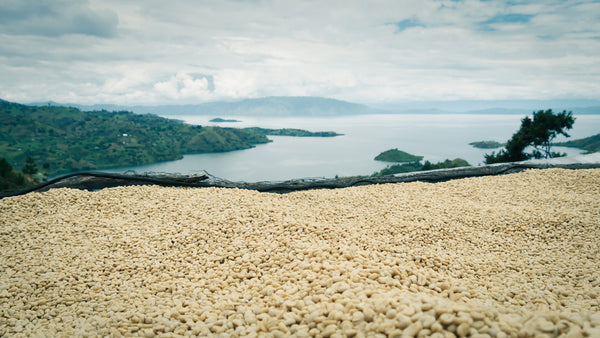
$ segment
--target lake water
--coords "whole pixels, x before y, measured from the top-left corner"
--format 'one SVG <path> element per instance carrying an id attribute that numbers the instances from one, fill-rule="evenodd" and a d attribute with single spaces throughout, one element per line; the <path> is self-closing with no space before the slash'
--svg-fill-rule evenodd
<path id="1" fill-rule="evenodd" d="M 314 131 L 334 131 L 345 135 L 331 138 L 267 136 L 274 141 L 251 149 L 222 153 L 185 155 L 184 159 L 141 166 L 119 168 L 108 171 L 121 172 L 133 170 L 139 173 L 150 172 L 161 172 L 191 174 L 203 172 L 231 181 L 257 182 L 262 181 L 278 181 L 291 179 L 362 175 L 369 175 L 386 167 L 389 163 L 375 161 L 374 157 L 386 150 L 394 148 L 422 156 L 433 163 L 447 159 L 463 158 L 473 165 L 483 164 L 485 153 L 491 153 L 494 149 L 477 149 L 467 144 L 474 141 L 493 140 L 505 143 L 520 126 L 521 115 L 448 114 L 398 114 L 394 115 L 368 115 L 319 118 L 315 117 L 290 118 L 258 117 L 221 117 L 242 120 L 236 123 L 212 123 L 208 121 L 215 116 L 171 115 L 165 117 L 179 119 L 191 124 L 230 127 L 296 128 Z M 568 132 L 573 140 L 600 133 L 600 115 L 582 115 L 577 117 L 574 128 Z M 554 151 L 566 152 L 570 155 L 576 155 L 581 152 L 575 148 L 554 147 Z"/>

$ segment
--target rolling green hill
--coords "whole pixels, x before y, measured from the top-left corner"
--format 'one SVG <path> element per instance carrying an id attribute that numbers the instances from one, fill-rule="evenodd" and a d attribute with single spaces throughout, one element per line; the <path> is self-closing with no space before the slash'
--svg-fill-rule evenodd
<path id="1" fill-rule="evenodd" d="M 55 106 L 46 106 L 34 107 L 0 100 L 0 158 L 5 158 L 13 168 L 23 168 L 26 158 L 33 158 L 38 167 L 46 167 L 48 174 L 53 174 L 121 166 L 139 165 L 177 159 L 188 153 L 222 152 L 250 148 L 257 144 L 270 142 L 265 135 L 242 129 L 194 126 L 153 115 L 138 115 L 127 111 L 111 112 L 103 111 L 85 112 L 75 108 Z"/>
<path id="2" fill-rule="evenodd" d="M 560 143 L 556 143 L 555 145 L 560 146 L 580 148 L 585 150 L 589 153 L 597 152 L 600 151 L 600 133 L 592 136 L 584 138 Z"/>

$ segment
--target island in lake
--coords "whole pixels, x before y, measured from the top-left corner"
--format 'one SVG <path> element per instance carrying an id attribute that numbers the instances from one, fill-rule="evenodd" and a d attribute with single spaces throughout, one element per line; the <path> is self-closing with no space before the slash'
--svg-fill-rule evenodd
<path id="1" fill-rule="evenodd" d="M 410 154 L 406 152 L 396 149 L 390 149 L 381 153 L 374 158 L 378 161 L 391 162 L 414 162 L 422 160 L 424 156 L 419 156 Z"/>
<path id="2" fill-rule="evenodd" d="M 308 137 L 332 137 L 344 135 L 331 131 L 325 131 L 311 132 L 306 130 L 290 128 L 277 129 L 273 129 L 254 127 L 250 127 L 248 128 L 244 128 L 244 130 L 261 135 L 280 136 Z"/>
<path id="3" fill-rule="evenodd" d="M 491 149 L 503 147 L 507 144 L 495 141 L 491 141 L 487 140 L 489 141 L 482 141 L 472 142 L 468 144 L 476 148 L 483 149 Z"/>
<path id="4" fill-rule="evenodd" d="M 209 122 L 220 123 L 230 123 L 241 122 L 240 120 L 230 119 L 225 119 L 218 117 L 216 118 L 212 118 L 214 119 L 209 120 Z"/>

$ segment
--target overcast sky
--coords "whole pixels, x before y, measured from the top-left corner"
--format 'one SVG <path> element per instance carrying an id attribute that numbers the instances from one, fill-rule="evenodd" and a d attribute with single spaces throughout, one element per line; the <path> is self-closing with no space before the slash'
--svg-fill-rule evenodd
<path id="1" fill-rule="evenodd" d="M 425 0 L 354 1 L 184 0 L 0 0 L 0 98 L 23 103 L 49 100 L 66 103 L 171 104 L 272 96 L 322 96 L 362 103 L 404 102 L 408 101 L 600 98 L 600 1 L 584 0 L 477 1 Z"/>

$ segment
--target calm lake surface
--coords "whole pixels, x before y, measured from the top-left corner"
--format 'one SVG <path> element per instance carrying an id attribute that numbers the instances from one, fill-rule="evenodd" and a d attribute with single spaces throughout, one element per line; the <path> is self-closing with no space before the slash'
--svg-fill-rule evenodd
<path id="1" fill-rule="evenodd" d="M 278 181 L 291 179 L 362 175 L 370 175 L 391 164 L 373 160 L 380 153 L 393 147 L 423 157 L 433 163 L 447 159 L 463 158 L 473 165 L 483 165 L 485 154 L 498 149 L 477 149 L 467 144 L 474 141 L 491 140 L 505 142 L 520 128 L 521 115 L 445 114 L 397 114 L 393 115 L 372 115 L 329 117 L 291 117 L 285 118 L 263 117 L 224 117 L 242 121 L 234 123 L 213 123 L 208 121 L 216 116 L 180 115 L 170 115 L 165 117 L 177 119 L 196 125 L 231 127 L 297 128 L 313 131 L 334 131 L 345 135 L 331 138 L 267 136 L 274 141 L 251 149 L 222 153 L 185 155 L 184 159 L 141 166 L 117 168 L 107 171 L 122 172 L 133 170 L 138 173 L 157 172 L 192 174 L 205 171 L 213 175 L 227 180 L 252 182 L 265 181 Z M 568 132 L 573 140 L 600 133 L 600 115 L 576 115 L 575 127 Z M 570 155 L 576 155 L 581 152 L 575 148 L 554 147 L 554 151 L 566 152 Z"/>

